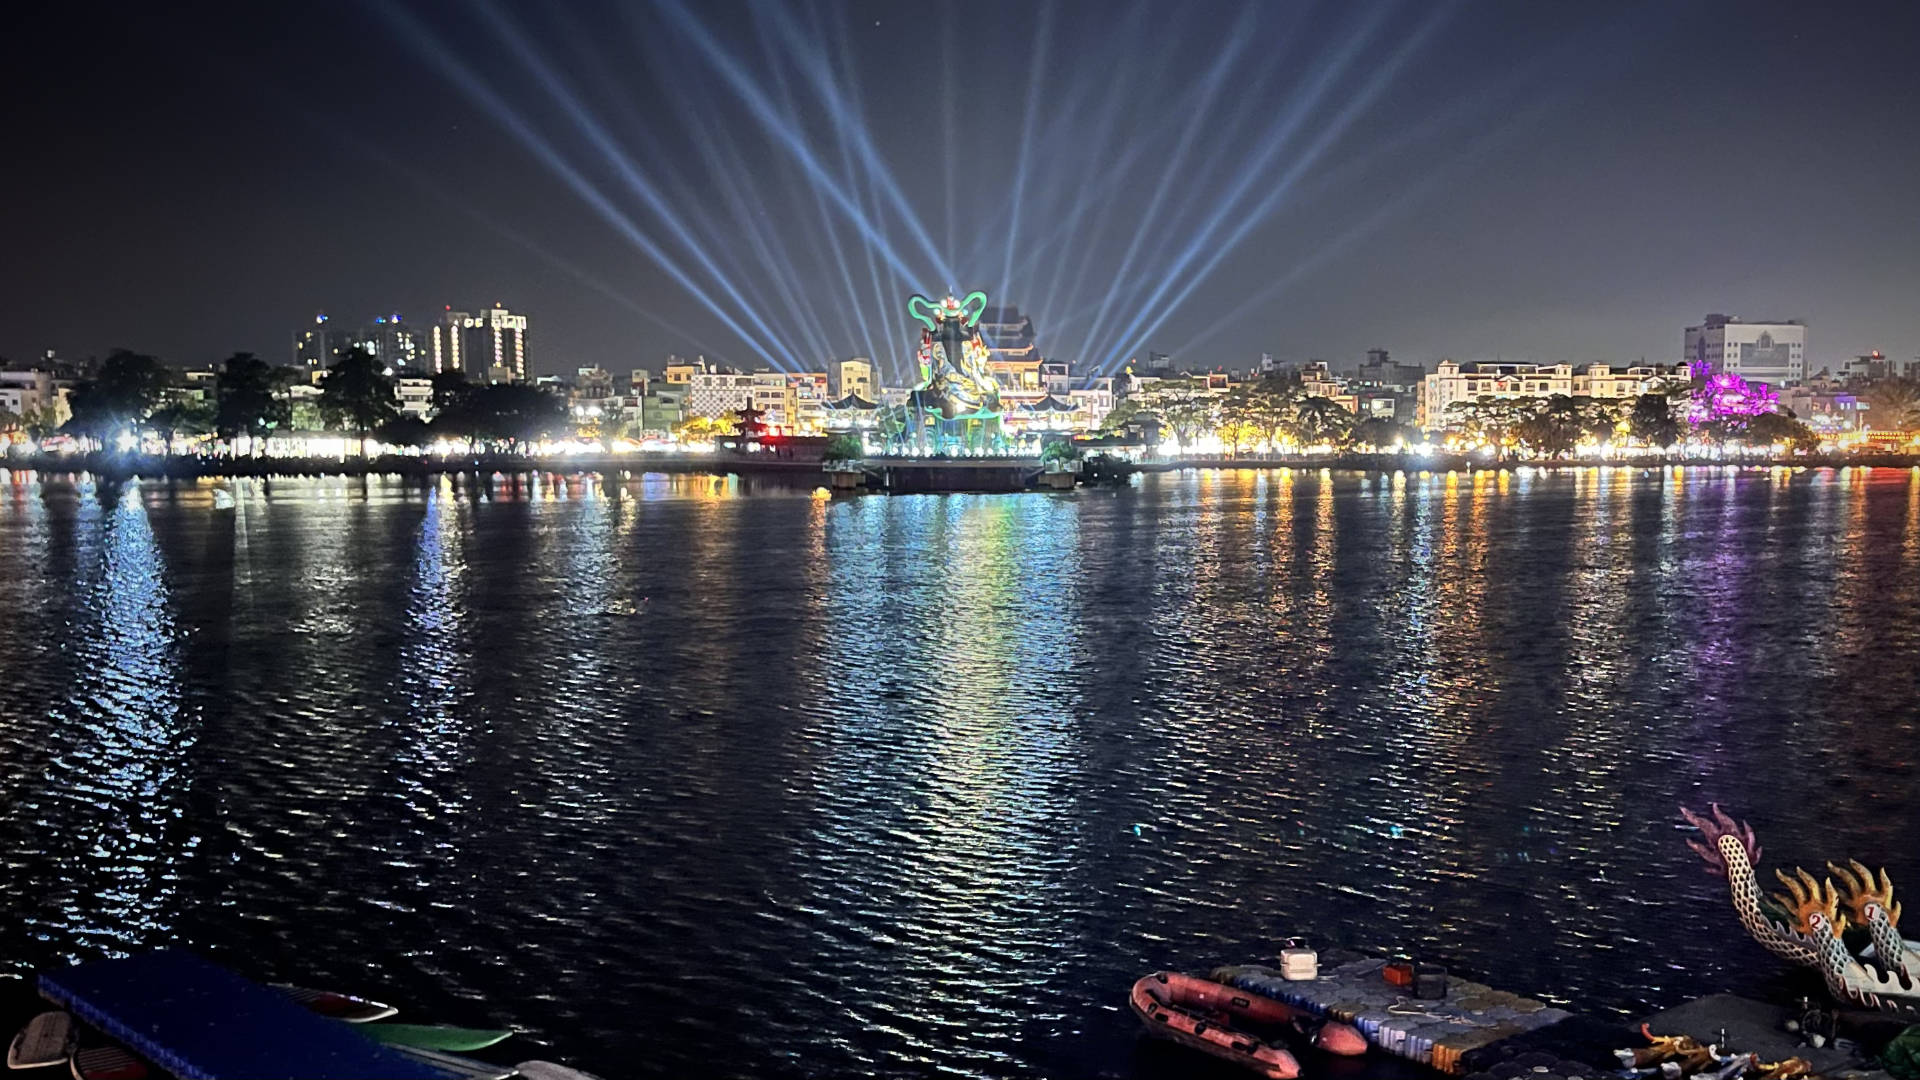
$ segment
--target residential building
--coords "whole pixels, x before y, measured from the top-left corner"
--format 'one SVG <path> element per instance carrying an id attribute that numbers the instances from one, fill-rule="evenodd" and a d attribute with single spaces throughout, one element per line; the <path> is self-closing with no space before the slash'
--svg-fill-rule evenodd
<path id="1" fill-rule="evenodd" d="M 1572 364 L 1547 365 L 1509 362 L 1459 362 L 1445 359 L 1422 382 L 1417 424 L 1425 430 L 1437 430 L 1445 425 L 1447 408 L 1456 403 L 1474 401 L 1483 397 L 1504 398 L 1567 396 L 1626 401 L 1662 387 L 1674 374 L 1667 369 L 1650 365 L 1616 369 L 1606 364 L 1594 364 L 1579 372 Z"/>
<path id="2" fill-rule="evenodd" d="M 837 369 L 838 384 L 834 389 L 835 399 L 853 396 L 870 402 L 875 400 L 875 387 L 872 362 L 866 357 L 854 357 L 838 364 Z"/>
<path id="3" fill-rule="evenodd" d="M 1706 316 L 1701 325 L 1685 328 L 1682 356 L 1688 365 L 1718 373 L 1735 373 L 1750 382 L 1762 382 L 1777 386 L 1802 382 L 1807 376 L 1805 363 L 1806 325 L 1797 320 L 1747 322 L 1736 317 L 1715 313 Z"/>
<path id="4" fill-rule="evenodd" d="M 681 423 L 688 419 L 687 402 L 690 392 L 686 384 L 663 384 L 653 385 L 640 400 L 640 438 L 669 438 Z"/>
<path id="5" fill-rule="evenodd" d="M 1073 379 L 1070 365 L 1067 361 L 1051 360 L 1042 360 L 1040 367 L 1040 376 L 1041 388 L 1047 395 L 1064 398 L 1073 390 Z"/>
<path id="6" fill-rule="evenodd" d="M 387 368 L 397 371 L 426 371 L 428 363 L 428 352 L 426 343 L 412 325 L 403 323 L 402 316 L 397 312 L 378 317 L 358 331 L 355 343 L 385 364 Z"/>
<path id="7" fill-rule="evenodd" d="M 1090 379 L 1086 386 L 1070 390 L 1066 397 L 1073 405 L 1081 430 L 1092 430 L 1101 426 L 1116 405 L 1114 379 L 1110 375 Z"/>
<path id="8" fill-rule="evenodd" d="M 1835 435 L 1867 430 L 1872 424 L 1867 402 L 1843 386 L 1830 380 L 1821 379 L 1779 391 L 1779 405 L 1818 433 Z"/>
<path id="9" fill-rule="evenodd" d="M 1353 376 L 1354 382 L 1362 385 L 1411 393 L 1417 390 L 1426 373 L 1423 365 L 1401 363 L 1392 360 L 1387 349 L 1372 349 L 1367 351 L 1367 359 L 1359 365 Z"/>
<path id="10" fill-rule="evenodd" d="M 615 382 L 612 373 L 598 366 L 577 368 L 570 395 L 575 399 L 594 401 L 615 397 Z"/>
<path id="11" fill-rule="evenodd" d="M 761 413 L 760 420 L 770 430 L 789 432 L 798 427 L 796 389 L 782 372 L 763 371 L 754 373 L 750 378 L 752 407 Z"/>
<path id="12" fill-rule="evenodd" d="M 527 350 L 528 318 L 524 315 L 516 315 L 499 305 L 476 314 L 447 308 L 441 321 L 432 328 L 432 371 L 463 370 L 472 378 L 491 382 L 528 381 Z"/>
<path id="13" fill-rule="evenodd" d="M 826 419 L 825 407 L 831 400 L 830 378 L 827 372 L 811 373 L 789 373 L 786 377 L 793 392 L 793 430 L 804 433 L 816 433 L 824 428 Z"/>
<path id="14" fill-rule="evenodd" d="M 427 346 L 412 325 L 404 323 L 400 313 L 379 316 L 357 328 L 335 324 L 325 312 L 315 314 L 313 324 L 295 331 L 292 336 L 292 358 L 295 366 L 310 370 L 318 370 L 330 366 L 352 349 L 362 349 L 393 370 L 424 369 L 427 362 Z"/>
<path id="15" fill-rule="evenodd" d="M 51 370 L 33 368 L 19 371 L 0 371 L 0 411 L 24 418 L 39 415 L 51 407 L 51 427 L 63 424 L 72 417 L 68 402 L 69 381 L 59 377 Z"/>
<path id="16" fill-rule="evenodd" d="M 685 385 L 687 392 L 685 407 L 688 417 L 703 417 L 716 419 L 730 415 L 755 403 L 755 376 L 736 373 L 701 371 L 692 374 Z M 675 385 L 669 368 L 668 386 Z"/>
<path id="17" fill-rule="evenodd" d="M 1920 370 L 1920 362 L 1899 360 L 1886 356 L 1879 349 L 1866 354 L 1852 358 L 1843 367 L 1841 375 L 1847 382 L 1858 385 L 1864 385 L 1890 378 L 1909 376 Z"/>
<path id="18" fill-rule="evenodd" d="M 664 381 L 669 385 L 689 386 L 697 374 L 709 373 L 711 369 L 702 356 L 691 363 L 677 356 L 669 356 L 664 369 Z"/>
<path id="19" fill-rule="evenodd" d="M 311 325 L 294 331 L 292 338 L 292 361 L 295 366 L 310 370 L 322 369 L 331 365 L 353 345 L 354 335 L 348 328 L 331 324 L 329 316 L 323 312 L 317 312 Z"/>
<path id="20" fill-rule="evenodd" d="M 1349 387 L 1347 379 L 1332 373 L 1328 364 L 1324 361 L 1310 360 L 1300 369 L 1301 391 L 1304 396 L 1326 398 L 1355 416 L 1359 416 L 1359 400 Z"/>

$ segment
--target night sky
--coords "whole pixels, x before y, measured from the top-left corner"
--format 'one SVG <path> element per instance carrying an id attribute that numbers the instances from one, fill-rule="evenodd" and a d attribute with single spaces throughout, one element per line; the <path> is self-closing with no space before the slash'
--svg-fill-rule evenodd
<path id="1" fill-rule="evenodd" d="M 669 352 L 802 369 L 857 352 L 902 359 L 905 294 L 979 288 L 1032 314 L 1044 353 L 1098 369 L 1150 348 L 1195 365 L 1247 367 L 1261 352 L 1347 364 L 1375 346 L 1408 360 L 1673 361 L 1683 327 L 1709 311 L 1809 319 L 1811 368 L 1877 347 L 1901 357 L 1920 353 L 1920 4 L 1280 4 L 740 4 L 691 1 L 610 6 L 271 4 L 187 11 L 75 4 L 32 16 L 12 30 L 0 355 L 23 361 L 50 347 L 74 358 L 125 346 L 195 365 L 244 349 L 284 362 L 291 330 L 321 308 L 344 321 L 398 309 L 414 320 L 497 301 L 529 315 L 535 369 L 653 367 Z"/>

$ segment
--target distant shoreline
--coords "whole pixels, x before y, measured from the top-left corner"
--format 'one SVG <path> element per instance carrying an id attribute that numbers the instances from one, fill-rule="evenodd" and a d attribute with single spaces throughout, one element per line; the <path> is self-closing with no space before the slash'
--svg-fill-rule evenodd
<path id="1" fill-rule="evenodd" d="M 58 475 L 88 474 L 108 479 L 211 479 L 388 476 L 425 478 L 445 475 L 633 473 L 724 474 L 788 477 L 796 480 L 825 477 L 822 463 L 757 455 L 632 454 L 539 459 L 514 454 L 444 457 L 382 456 L 368 459 L 210 458 L 95 453 L 91 454 L 0 457 L 0 470 Z M 1325 470 L 1369 472 L 1481 472 L 1520 468 L 1548 469 L 1712 467 L 1773 468 L 1829 468 L 1862 467 L 1909 469 L 1920 467 L 1920 455 L 1887 453 L 1870 455 L 1826 455 L 1722 461 L 1664 458 L 1539 460 L 1513 459 L 1498 462 L 1458 455 L 1345 454 L 1285 459 L 1249 458 L 1202 458 L 1147 461 L 1134 466 L 1141 472 L 1280 470 Z"/>

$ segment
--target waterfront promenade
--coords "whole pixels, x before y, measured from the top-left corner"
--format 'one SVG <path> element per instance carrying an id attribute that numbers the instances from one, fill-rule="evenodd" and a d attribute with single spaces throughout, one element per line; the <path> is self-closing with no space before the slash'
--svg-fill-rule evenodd
<path id="1" fill-rule="evenodd" d="M 188 479 L 230 477 L 484 474 L 541 472 L 592 473 L 733 474 L 812 478 L 823 476 L 821 461 L 778 457 L 769 454 L 686 453 L 583 454 L 544 456 L 501 454 L 446 456 L 381 455 L 367 458 L 212 457 L 94 453 L 0 457 L 0 470 L 57 474 L 88 474 L 108 478 Z M 1141 473 L 1192 470 L 1336 469 L 1370 471 L 1468 471 L 1505 468 L 1688 467 L 1731 465 L 1745 467 L 1833 468 L 1853 467 L 1920 468 L 1920 455 L 1890 453 L 1724 458 L 1653 457 L 1537 460 L 1517 457 L 1499 461 L 1466 454 L 1371 454 L 1347 452 L 1321 455 L 1149 458 L 1135 463 Z"/>

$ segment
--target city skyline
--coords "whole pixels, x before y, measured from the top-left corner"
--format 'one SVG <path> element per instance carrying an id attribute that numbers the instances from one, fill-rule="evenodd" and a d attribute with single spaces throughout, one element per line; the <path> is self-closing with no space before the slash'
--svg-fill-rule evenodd
<path id="1" fill-rule="evenodd" d="M 1171 33 L 1167 8 L 1149 5 L 1106 20 L 1090 9 L 932 8 L 917 22 L 860 4 L 800 11 L 796 26 L 663 4 L 634 14 L 624 44 L 584 45 L 619 23 L 602 11 L 516 26 L 527 51 L 477 91 L 458 75 L 499 26 L 436 7 L 302 14 L 284 31 L 246 14 L 130 20 L 88 36 L 99 57 L 77 67 L 57 48 L 31 58 L 13 77 L 72 90 L 26 110 L 21 196 L 46 211 L 18 223 L 0 320 L 0 353 L 21 364 L 50 346 L 75 357 L 127 346 L 187 367 L 245 350 L 273 359 L 312 311 L 401 312 L 424 323 L 458 297 L 495 297 L 540 321 L 533 372 L 642 367 L 676 352 L 754 369 L 765 351 L 812 366 L 909 342 L 865 283 L 864 248 L 892 250 L 878 294 L 983 286 L 1034 319 L 1044 353 L 1090 367 L 1157 350 L 1199 367 L 1248 365 L 1262 353 L 1347 362 L 1380 345 L 1409 360 L 1676 361 L 1678 330 L 1712 311 L 1809 323 L 1808 371 L 1878 348 L 1900 358 L 1920 351 L 1912 225 L 1899 185 L 1917 151 L 1896 133 L 1920 79 L 1875 51 L 1916 19 L 1905 7 L 1776 13 L 1753 5 L 1593 15 L 1483 5 L 1424 21 L 1416 9 L 1385 9 L 1361 24 L 1321 9 L 1214 10 Z M 1146 246 L 1205 238 L 1193 251 L 1142 250 L 1112 285 L 1083 274 L 1082 305 L 1066 303 L 1080 262 L 1124 264 L 1128 235 L 1089 211 L 1058 274 L 1032 219 L 1075 204 L 1068 187 L 1096 185 L 1122 210 L 1151 203 L 1165 176 L 1141 162 L 1181 148 L 1156 95 L 1195 104 L 1214 74 L 1236 87 L 1270 67 L 1352 45 L 1360 63 L 1300 70 L 1342 93 L 1377 92 L 1337 131 L 1328 106 L 1302 112 L 1302 145 L 1322 148 L 1298 177 L 1300 197 L 1271 206 L 1239 237 L 1204 230 L 1210 206 L 1250 207 L 1294 158 L 1282 150 L 1240 194 L 1196 166 L 1256 164 L 1264 120 L 1194 142 Z M 727 195 L 685 199 L 709 170 L 677 107 L 719 121 L 720 147 L 793 190 L 800 205 L 738 216 Z M 798 272 L 810 238 L 844 243 L 859 287 L 849 294 L 832 275 L 733 275 L 763 247 Z M 621 236 L 555 165 L 573 169 L 715 303 L 704 306 L 657 260 Z M 622 159 L 658 190 L 720 274 L 708 273 L 618 173 Z M 856 177 L 869 237 L 808 182 L 805 154 L 829 174 Z M 1112 116 L 1089 110 L 1092 65 L 1134 60 Z M 791 31 L 778 63 L 733 68 L 760 32 Z M 543 96 L 539 72 L 578 57 L 570 99 Z M 804 121 L 785 147 L 752 114 L 756 103 Z M 513 134 L 509 114 L 536 119 L 555 160 L 543 160 Z M 1277 115 L 1300 90 L 1277 75 L 1254 104 Z M 841 42 L 864 60 L 848 72 L 818 42 Z M 599 86 L 623 50 L 641 73 Z M 78 29 L 39 12 L 51 41 Z M 1173 34 L 1163 55 L 1140 49 L 1155 31 Z M 1103 140 L 1062 124 L 1107 120 Z M 759 97 L 786 75 L 791 102 Z M 569 127 L 568 100 L 600 126 Z M 187 77 L 206 62 L 227 80 Z M 842 124 L 831 102 L 864 110 Z M 1033 251 L 1041 270 L 1007 266 Z"/>

